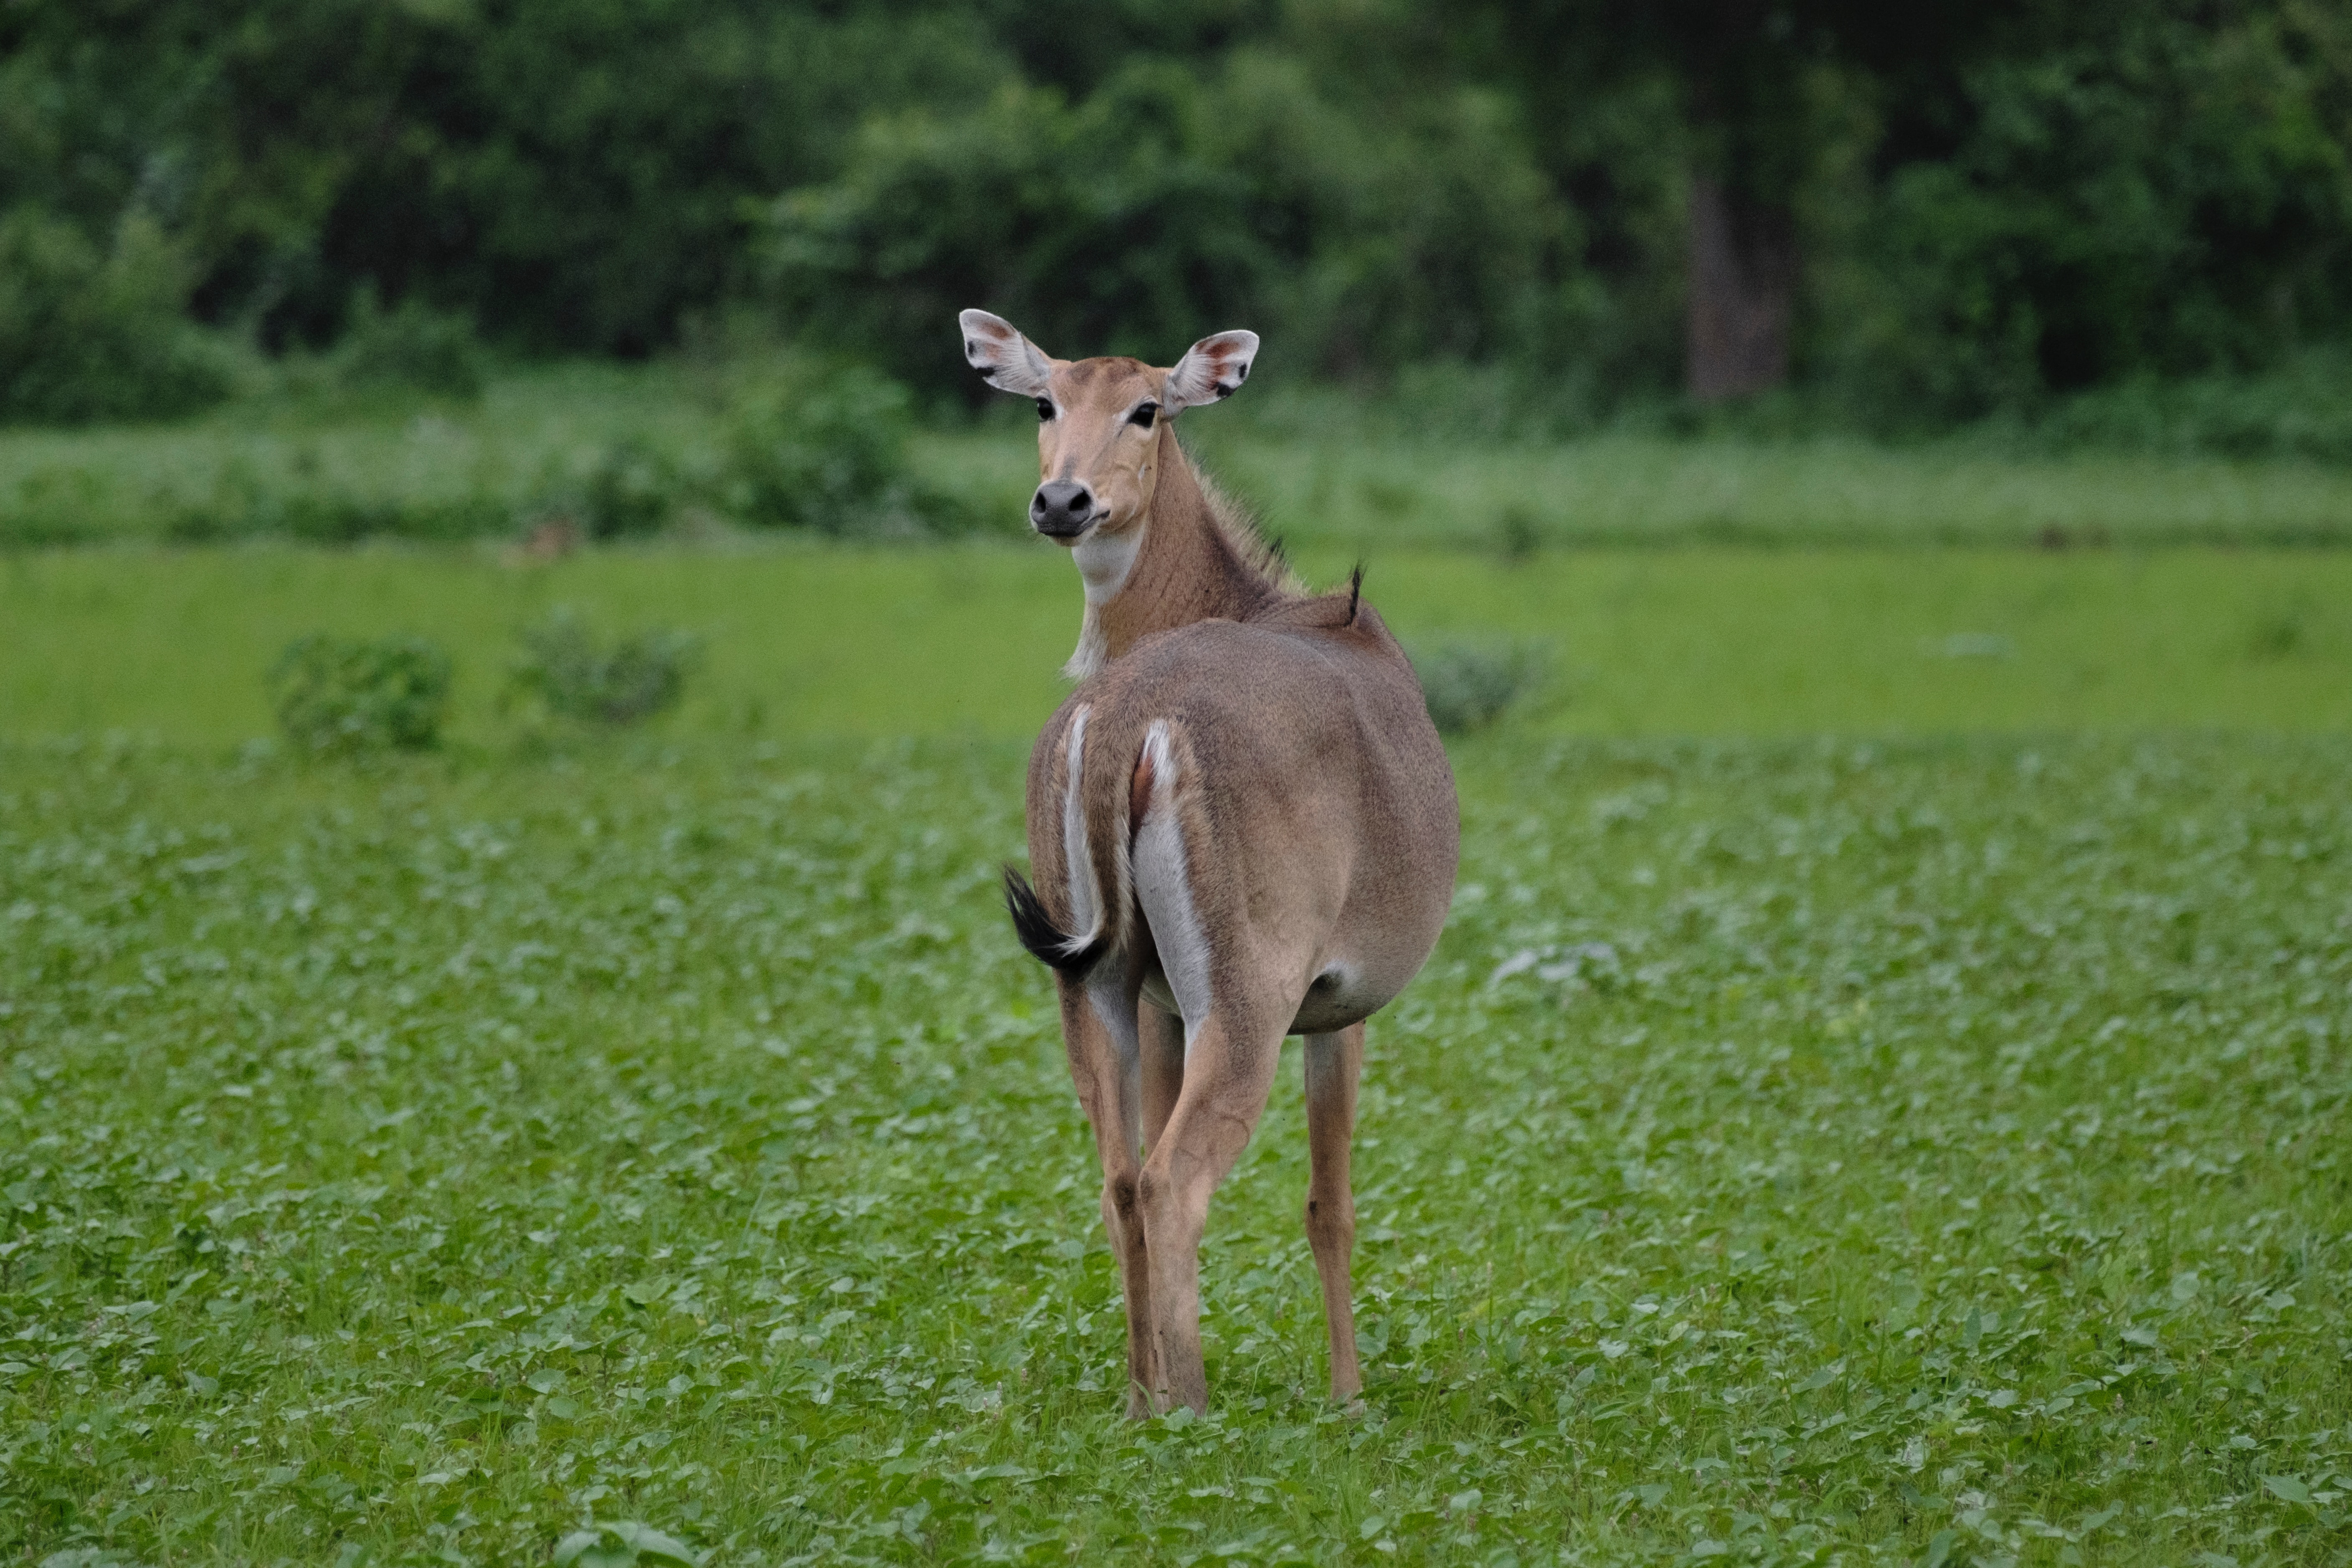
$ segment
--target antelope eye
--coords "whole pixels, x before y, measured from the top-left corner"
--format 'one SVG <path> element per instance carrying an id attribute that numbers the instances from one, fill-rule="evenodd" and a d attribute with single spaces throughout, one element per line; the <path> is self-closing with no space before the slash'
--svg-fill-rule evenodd
<path id="1" fill-rule="evenodd" d="M 1139 405 L 1129 416 L 1129 422 L 1148 430 L 1153 426 L 1160 405 L 1154 403 L 1147 402 Z"/>
<path id="2" fill-rule="evenodd" d="M 1050 400 L 1041 397 L 1034 401 L 1041 422 L 1049 421 L 1055 416 L 1055 408 Z"/>

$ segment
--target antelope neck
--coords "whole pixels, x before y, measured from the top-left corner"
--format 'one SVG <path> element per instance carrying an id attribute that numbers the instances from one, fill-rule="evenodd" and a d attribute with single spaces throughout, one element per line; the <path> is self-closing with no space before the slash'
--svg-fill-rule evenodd
<path id="1" fill-rule="evenodd" d="M 1151 505 L 1141 523 L 1119 535 L 1085 540 L 1073 552 L 1085 585 L 1086 609 L 1079 647 L 1070 662 L 1067 672 L 1082 679 L 1152 633 L 1206 619 L 1246 619 L 1272 595 L 1271 586 L 1244 561 L 1217 519 L 1171 427 L 1163 427 L 1155 461 L 1160 470 Z"/>

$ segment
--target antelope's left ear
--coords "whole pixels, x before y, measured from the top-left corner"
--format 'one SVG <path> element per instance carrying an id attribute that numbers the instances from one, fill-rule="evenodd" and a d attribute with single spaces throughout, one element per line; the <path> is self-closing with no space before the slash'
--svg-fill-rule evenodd
<path id="1" fill-rule="evenodd" d="M 1249 373 L 1260 343 L 1256 334 L 1243 329 L 1216 333 L 1195 343 L 1168 374 L 1161 401 L 1170 411 L 1221 400 L 1238 389 Z"/>
<path id="2" fill-rule="evenodd" d="M 992 386 L 1009 393 L 1033 397 L 1045 395 L 1055 363 L 1005 320 L 982 310 L 969 308 L 960 313 L 959 320 L 966 358 Z"/>

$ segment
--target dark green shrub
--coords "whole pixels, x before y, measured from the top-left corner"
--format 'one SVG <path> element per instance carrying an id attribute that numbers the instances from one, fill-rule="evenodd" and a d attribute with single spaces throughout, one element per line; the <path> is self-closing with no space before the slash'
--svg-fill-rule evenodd
<path id="1" fill-rule="evenodd" d="M 1465 733 L 1488 724 L 1540 684 L 1549 660 L 1538 645 L 1512 641 L 1452 641 L 1412 650 L 1412 657 L 1433 721 L 1444 735 Z"/>
<path id="2" fill-rule="evenodd" d="M 1447 84 L 1416 95 L 1412 113 L 1365 113 L 1324 89 L 1302 60 L 1252 51 L 1218 63 L 1137 55 L 1090 83 L 1084 98 L 1013 84 L 961 114 L 912 104 L 866 120 L 835 179 L 790 190 L 773 206 L 764 238 L 776 301 L 825 342 L 879 361 L 927 390 L 969 393 L 977 384 L 958 355 L 939 353 L 924 328 L 974 302 L 1010 315 L 1051 354 L 1134 353 L 1166 365 L 1212 322 L 1248 322 L 1280 345 L 1283 363 L 1349 373 L 1430 358 L 1489 358 L 1583 316 L 1555 282 L 1572 261 L 1573 217 L 1534 163 L 1509 111 L 1492 97 Z"/>
<path id="3" fill-rule="evenodd" d="M 809 527 L 828 533 L 850 532 L 900 498 L 905 488 L 906 444 L 911 430 L 910 401 L 904 387 L 862 366 L 842 366 L 824 372 L 807 366 L 765 378 L 737 392 L 728 418 L 728 498 L 736 514 L 754 526 Z"/>
<path id="4" fill-rule="evenodd" d="M 541 623 L 521 633 L 522 648 L 510 671 L 510 694 L 549 718 L 612 728 L 636 723 L 677 705 L 698 649 L 695 638 L 680 631 L 661 629 L 610 639 L 600 637 L 570 611 L 559 608 Z"/>
<path id="5" fill-rule="evenodd" d="M 603 540 L 639 537 L 657 532 L 666 522 L 677 500 L 680 483 L 674 464 L 661 452 L 637 437 L 625 437 L 604 449 L 581 490 L 578 521 L 590 538 Z"/>
<path id="6" fill-rule="evenodd" d="M 373 537 L 452 542 L 497 534 L 513 526 L 513 509 L 504 499 L 482 489 L 436 500 L 368 499 L 310 484 L 297 486 L 269 480 L 244 462 L 226 464 L 204 493 L 173 500 L 163 521 L 163 536 L 173 542 L 197 544 L 251 538 L 289 538 L 319 544 L 351 544 Z"/>
<path id="7" fill-rule="evenodd" d="M 903 385 L 862 364 L 796 362 L 768 370 L 739 387 L 729 406 L 721 498 L 732 514 L 751 526 L 805 528 L 829 534 L 912 532 L 931 524 L 960 521 L 961 509 L 919 487 L 909 468 L 907 446 L 913 428 L 910 395 Z"/>
<path id="8" fill-rule="evenodd" d="M 2257 458 L 2300 458 L 2328 463 L 2352 462 L 2352 355 L 2342 351 L 2309 350 L 2290 357 L 2268 372 L 2251 374 L 2216 374 L 2167 381 L 2144 376 L 2061 401 L 2034 423 L 2039 444 L 2060 449 L 2094 447 Z"/>
<path id="9" fill-rule="evenodd" d="M 73 225 L 27 207 L 0 216 L 0 421 L 75 424 L 105 419 L 160 418 L 184 414 L 218 401 L 231 390 L 231 359 L 224 346 L 182 318 L 190 286 L 185 259 L 156 225 L 135 214 L 118 225 L 111 249 L 103 251 Z"/>
<path id="10" fill-rule="evenodd" d="M 534 498 L 521 514 L 528 534 L 534 539 L 565 538 L 574 544 L 583 539 L 604 542 L 648 537 L 660 531 L 675 510 L 695 495 L 673 458 L 641 437 L 630 435 L 596 450 L 585 472 L 560 457 L 550 458 L 541 473 Z"/>
<path id="11" fill-rule="evenodd" d="M 469 401 L 480 395 L 485 377 L 483 357 L 472 321 L 465 316 L 437 310 L 413 296 L 388 311 L 381 306 L 373 287 L 362 287 L 354 296 L 351 317 L 334 355 L 335 375 L 345 388 L 354 391 L 403 390 Z"/>
<path id="12" fill-rule="evenodd" d="M 282 730 L 295 747 L 310 755 L 348 755 L 389 749 L 419 750 L 436 745 L 447 708 L 452 672 L 449 658 L 435 645 L 415 637 L 354 641 L 321 634 L 300 638 L 287 648 L 268 676 L 272 704 Z"/>

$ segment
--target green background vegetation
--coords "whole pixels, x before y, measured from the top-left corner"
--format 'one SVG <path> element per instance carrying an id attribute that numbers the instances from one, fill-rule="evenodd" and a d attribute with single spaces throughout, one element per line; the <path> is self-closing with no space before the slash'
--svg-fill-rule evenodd
<path id="1" fill-rule="evenodd" d="M 873 378 L 846 371 L 847 398 L 827 396 L 824 363 L 752 353 L 641 366 L 576 363 L 493 374 L 472 402 L 389 390 L 362 397 L 314 390 L 261 395 L 173 425 L 0 430 L 0 549 L 115 542 L 514 540 L 557 521 L 591 539 L 667 536 L 709 543 L 777 531 L 898 541 L 917 536 L 1025 538 L 1025 503 L 1037 478 L 1028 405 L 1014 403 L 978 427 L 922 423 Z M 2352 466 L 2310 458 L 2231 455 L 2184 445 L 2133 452 L 1988 429 L 1903 446 L 1726 422 L 1694 433 L 1639 425 L 1559 442 L 1483 419 L 1471 395 L 1441 388 L 1426 410 L 1299 384 L 1277 371 L 1253 380 L 1246 397 L 1186 416 L 1182 436 L 1213 473 L 1290 544 L 1343 553 L 1409 545 L 1507 554 L 1565 545 L 2339 545 L 2352 541 Z M 821 477 L 835 438 L 858 454 Z M 798 510 L 764 501 L 782 477 Z"/>
<path id="2" fill-rule="evenodd" d="M 1468 374 L 1517 420 L 1564 432 L 1659 405 L 1684 383 L 1691 310 L 1714 300 L 1760 304 L 1786 323 L 1747 390 L 1788 384 L 1790 418 L 1886 432 L 2004 416 L 2126 445 L 2189 438 L 2222 450 L 2352 453 L 2352 20 L 2320 0 L 2000 0 L 1888 7 L 1843 0 L 1657 0 L 1635 5 L 1121 0 L 766 5 L 748 0 L 525 0 L 516 5 L 20 0 L 0 20 L 0 419 L 58 422 L 181 413 L 268 374 L 466 384 L 461 342 L 475 331 L 509 353 L 644 356 L 758 319 L 793 341 L 871 360 L 940 405 L 978 399 L 940 325 L 964 304 L 998 309 L 1057 353 L 1133 352 L 1163 363 L 1208 326 L 1250 324 L 1294 375 L 1426 393 L 1418 373 Z M 1706 216 L 1727 225 L 1729 275 L 1707 262 Z"/>
<path id="3" fill-rule="evenodd" d="M 2337 552 L 1922 552 L 1884 549 L 1838 552 L 1574 551 L 1515 563 L 1461 552 L 1391 550 L 1370 556 L 1366 592 L 1407 640 L 1512 636 L 1551 648 L 1550 680 L 1517 722 L 1548 731 L 1607 736 L 1864 734 L 2215 728 L 2342 732 L 2352 728 L 2352 557 Z M 273 728 L 258 673 L 292 637 L 324 624 L 352 636 L 427 635 L 457 657 L 452 738 L 497 750 L 510 727 L 497 707 L 517 631 L 565 605 L 615 628 L 686 627 L 702 653 L 671 733 L 743 740 L 965 734 L 1008 739 L 1032 734 L 1066 689 L 1056 673 L 1077 635 L 1075 574 L 1060 550 L 1037 542 L 894 549 L 810 545 L 699 552 L 668 549 L 594 552 L 547 565 L 470 553 L 299 551 L 61 552 L 0 561 L 0 616 L 12 628 L 8 679 L 0 685 L 0 732 L 26 736 L 125 732 L 208 749 L 267 738 Z M 1333 578 L 1349 558 L 1308 551 L 1301 565 Z"/>

